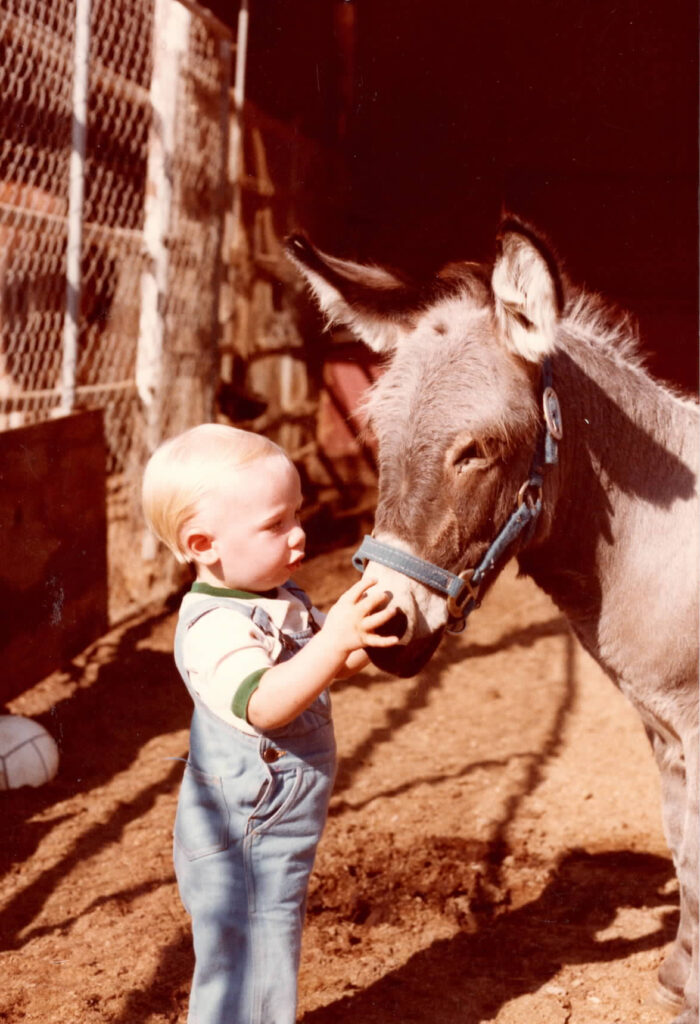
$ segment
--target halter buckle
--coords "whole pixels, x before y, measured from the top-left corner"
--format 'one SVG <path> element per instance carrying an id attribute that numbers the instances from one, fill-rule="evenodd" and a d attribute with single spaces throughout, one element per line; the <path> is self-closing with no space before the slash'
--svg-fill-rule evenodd
<path id="1" fill-rule="evenodd" d="M 458 578 L 463 581 L 465 585 L 457 595 L 449 595 L 446 600 L 446 607 L 450 618 L 445 632 L 451 635 L 457 635 L 465 630 L 467 617 L 464 610 L 469 600 L 473 600 L 473 607 L 479 607 L 480 603 L 479 597 L 480 583 L 474 584 L 472 580 L 476 569 L 467 569 L 458 574 Z"/>
<path id="2" fill-rule="evenodd" d="M 471 598 L 475 606 L 479 606 L 479 593 L 480 585 L 472 583 L 475 570 L 470 568 L 458 574 L 458 578 L 465 584 L 461 589 L 457 595 L 451 594 L 447 596 L 446 603 L 447 610 L 450 617 L 455 620 L 465 620 L 464 611 L 464 607 Z M 459 629 L 453 629 L 450 631 L 460 632 L 464 625 Z"/>

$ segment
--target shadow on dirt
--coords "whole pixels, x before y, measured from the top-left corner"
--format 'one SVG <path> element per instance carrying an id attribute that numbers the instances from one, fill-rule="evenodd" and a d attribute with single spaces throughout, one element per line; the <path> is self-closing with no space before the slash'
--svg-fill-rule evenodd
<path id="1" fill-rule="evenodd" d="M 189 726 L 191 702 L 185 688 L 180 684 L 171 653 L 150 648 L 148 642 L 156 631 L 169 630 L 173 607 L 166 607 L 161 613 L 109 633 L 90 649 L 89 653 L 68 665 L 63 670 L 76 687 L 70 695 L 58 701 L 44 714 L 31 716 L 50 732 L 59 746 L 60 758 L 59 772 L 55 780 L 39 789 L 24 788 L 2 794 L 2 801 L 13 821 L 25 820 L 52 805 L 107 783 L 113 776 L 129 767 L 145 743 L 156 736 Z M 23 850 L 19 854 L 23 860 L 32 850 Z M 0 871 L 4 868 L 2 851 L 0 855 Z"/>
<path id="2" fill-rule="evenodd" d="M 109 1016 L 110 1024 L 129 1024 L 154 1019 L 177 1021 L 186 1019 L 190 983 L 194 966 L 191 936 L 189 930 L 181 931 L 177 938 L 162 949 L 158 966 L 146 985 L 131 990 L 125 1000 L 119 1016 Z"/>
<path id="3" fill-rule="evenodd" d="M 171 791 L 178 785 L 182 772 L 180 763 L 173 765 L 160 782 L 141 791 L 136 798 L 126 803 L 121 803 L 117 811 L 105 822 L 98 822 L 85 831 L 78 831 L 74 842 L 58 861 L 38 875 L 35 881 L 21 889 L 5 904 L 0 915 L 0 932 L 3 950 L 19 948 L 36 934 L 41 934 L 41 929 L 24 932 L 39 914 L 46 901 L 64 882 L 72 866 L 96 855 L 110 845 L 119 842 L 125 829 L 131 822 L 143 817 L 152 809 L 158 797 Z M 60 821 L 65 821 L 66 817 L 48 822 L 31 823 L 9 829 L 7 841 L 3 846 L 3 859 L 12 860 L 19 859 L 18 848 L 24 843 L 38 843 L 43 836 Z M 72 919 L 52 925 L 48 932 L 56 932 L 71 924 Z"/>
<path id="4" fill-rule="evenodd" d="M 373 729 L 362 743 L 340 761 L 334 794 L 329 814 L 331 818 L 350 810 L 354 811 L 378 799 L 396 797 L 419 785 L 438 785 L 448 779 L 461 778 L 485 768 L 504 768 L 516 758 L 523 766 L 522 781 L 510 794 L 488 844 L 488 854 L 484 859 L 488 885 L 497 890 L 501 888 L 501 866 L 508 851 L 507 832 L 523 801 L 536 790 L 542 780 L 546 764 L 557 755 L 562 745 L 565 724 L 574 704 L 577 688 L 575 665 L 575 640 L 565 620 L 558 617 L 505 635 L 490 645 L 470 645 L 456 656 L 466 657 L 487 654 L 517 646 L 530 646 L 543 637 L 561 636 L 563 641 L 563 657 L 560 694 L 553 707 L 553 716 L 546 732 L 535 749 L 515 752 L 506 759 L 470 762 L 455 772 L 433 776 L 417 776 L 401 786 L 378 791 L 361 802 L 348 802 L 337 797 L 350 786 L 364 759 L 369 757 L 380 744 L 391 742 L 400 728 L 410 722 L 418 710 L 427 706 L 430 693 L 440 686 L 443 677 L 455 660 L 455 649 L 445 648 L 439 651 L 417 677 L 403 704 L 388 711 L 386 723 Z"/>
<path id="5" fill-rule="evenodd" d="M 452 939 L 437 942 L 370 987 L 303 1016 L 303 1024 L 384 1024 L 393 1020 L 418 1024 L 476 1024 L 494 1017 L 501 1006 L 513 999 L 538 990 L 565 965 L 604 963 L 664 945 L 674 937 L 678 912 L 668 910 L 669 897 L 658 892 L 673 875 L 670 859 L 624 851 L 591 854 L 574 850 L 562 860 L 555 875 L 539 897 L 515 910 L 503 912 L 470 933 L 463 932 Z M 620 908 L 658 908 L 658 928 L 637 938 L 626 938 L 611 928 Z M 611 937 L 598 936 L 610 927 Z"/>
<path id="6" fill-rule="evenodd" d="M 567 638 L 566 694 L 558 710 L 553 739 L 549 741 L 545 756 L 550 756 L 559 745 L 563 720 L 570 710 L 573 699 L 574 681 L 572 663 L 573 639 L 566 620 L 561 616 L 502 635 L 490 644 L 473 643 L 457 645 L 443 644 L 429 662 L 418 675 L 402 703 L 388 711 L 384 724 L 374 727 L 362 742 L 339 762 L 334 792 L 336 797 L 351 786 L 354 777 L 361 769 L 362 763 L 375 752 L 377 747 L 390 742 L 401 728 L 410 723 L 421 710 L 427 708 L 431 695 L 441 684 L 442 677 L 455 662 L 474 657 L 479 657 L 517 647 L 531 647 L 541 639 L 560 635 Z M 350 679 L 333 685 L 334 692 L 355 685 Z M 393 677 L 381 673 L 372 685 L 386 682 L 391 686 Z M 330 814 L 334 816 L 341 812 L 347 805 L 334 801 Z M 371 799 L 399 794 L 392 792 L 375 794 Z M 418 778 L 415 785 L 428 780 Z M 435 782 L 443 781 L 446 776 L 440 776 Z"/>
<path id="7" fill-rule="evenodd" d="M 169 629 L 170 607 L 158 615 L 110 633 L 97 644 L 84 666 L 79 658 L 66 670 L 72 673 L 78 688 L 68 697 L 56 703 L 47 714 L 35 716 L 58 741 L 61 756 L 59 774 L 53 782 L 36 790 L 28 787 L 0 794 L 5 825 L 0 850 L 0 874 L 6 873 L 13 865 L 28 861 L 51 831 L 80 815 L 74 811 L 43 820 L 38 817 L 51 806 L 81 794 L 88 795 L 130 767 L 145 743 L 155 737 L 188 727 L 192 707 L 188 693 L 178 680 L 171 654 L 145 646 L 156 629 Z M 61 858 L 41 873 L 34 882 L 6 904 L 0 916 L 0 930 L 4 948 L 15 948 L 21 931 L 30 924 L 53 891 L 60 886 L 74 864 L 98 854 L 103 849 L 119 840 L 129 823 L 146 815 L 160 796 L 176 790 L 182 773 L 181 763 L 173 763 L 158 782 L 145 787 L 127 803 L 119 801 L 116 811 L 106 820 L 84 828 L 76 821 L 74 839 Z"/>
<path id="8" fill-rule="evenodd" d="M 495 1016 L 502 1005 L 517 997 L 538 991 L 566 965 L 606 963 L 667 944 L 676 932 L 678 913 L 667 908 L 672 900 L 659 892 L 674 875 L 670 860 L 651 855 L 617 851 L 593 854 L 573 850 L 560 864 L 551 881 L 538 898 L 513 911 L 504 911 L 494 919 L 489 907 L 478 928 L 432 945 L 368 988 L 304 1015 L 299 1024 L 386 1024 L 399 1021 L 413 1024 L 478 1024 Z M 180 1019 L 177 1013 L 185 1013 L 193 962 L 189 932 L 182 932 L 174 942 L 163 948 L 157 970 L 147 985 L 129 992 L 119 1017 L 110 1018 L 114 1024 L 129 1024 L 160 1013 L 164 1019 Z M 657 908 L 658 928 L 647 934 L 636 938 L 600 936 L 624 908 Z M 456 853 L 461 843 L 443 840 L 446 856 Z M 356 933 L 372 926 L 372 917 L 367 914 Z M 440 881 L 432 879 L 431 893 L 434 897 Z M 361 938 L 353 949 L 362 956 Z"/>

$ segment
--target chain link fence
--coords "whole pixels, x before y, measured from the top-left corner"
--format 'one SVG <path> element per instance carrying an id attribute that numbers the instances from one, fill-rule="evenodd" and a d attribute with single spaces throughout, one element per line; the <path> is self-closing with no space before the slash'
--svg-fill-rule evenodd
<path id="1" fill-rule="evenodd" d="M 212 417 L 218 357 L 216 347 L 224 211 L 232 206 L 228 161 L 232 97 L 230 77 L 236 49 L 229 30 L 195 3 L 162 0 L 1 0 L 0 17 L 0 264 L 0 430 L 32 423 L 81 408 L 103 409 L 108 457 L 109 583 L 112 620 L 159 594 L 171 587 L 166 561 L 139 558 L 144 535 L 137 493 L 144 460 L 160 439 Z"/>

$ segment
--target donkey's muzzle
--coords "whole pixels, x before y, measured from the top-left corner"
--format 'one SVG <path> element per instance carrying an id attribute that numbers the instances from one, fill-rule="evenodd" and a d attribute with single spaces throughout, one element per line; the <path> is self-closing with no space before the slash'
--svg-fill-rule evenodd
<path id="1" fill-rule="evenodd" d="M 374 665 L 385 672 L 401 677 L 406 678 L 413 676 L 428 662 L 437 648 L 442 638 L 442 629 L 437 632 L 411 641 L 407 644 L 399 644 L 386 648 L 365 648 L 367 654 Z M 393 616 L 384 626 L 383 631 L 395 620 Z M 398 609 L 396 614 L 406 619 L 405 614 Z"/>
<path id="2" fill-rule="evenodd" d="M 404 634 L 408 626 L 408 619 L 405 613 L 400 609 L 396 609 L 392 617 L 386 622 L 376 628 L 375 632 L 382 636 L 395 636 L 399 641 Z"/>

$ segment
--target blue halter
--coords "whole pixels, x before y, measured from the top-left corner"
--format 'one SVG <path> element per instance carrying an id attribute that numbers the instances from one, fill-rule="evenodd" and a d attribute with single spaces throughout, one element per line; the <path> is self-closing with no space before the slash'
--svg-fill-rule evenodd
<path id="1" fill-rule="evenodd" d="M 531 536 L 542 507 L 543 466 L 556 464 L 558 459 L 558 441 L 563 437 L 561 412 L 557 396 L 552 386 L 551 362 L 547 357 L 542 364 L 542 401 L 544 422 L 528 478 L 519 490 L 516 508 L 490 545 L 477 567 L 457 574 L 366 535 L 352 559 L 355 568 L 362 573 L 368 561 L 373 561 L 397 571 L 445 596 L 450 620 L 449 632 L 458 633 L 464 629 L 468 615 L 480 604 L 479 593 L 484 580 L 494 571 L 504 553 L 526 529 Z"/>

